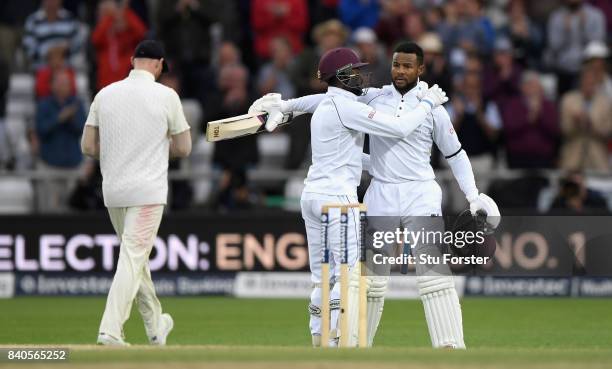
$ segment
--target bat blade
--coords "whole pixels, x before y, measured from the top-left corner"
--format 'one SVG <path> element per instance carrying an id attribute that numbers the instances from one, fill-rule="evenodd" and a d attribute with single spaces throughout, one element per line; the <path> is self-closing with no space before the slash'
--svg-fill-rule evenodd
<path id="1" fill-rule="evenodd" d="M 213 142 L 231 139 L 248 135 L 260 133 L 265 131 L 265 124 L 269 115 L 264 112 L 257 112 L 259 113 L 254 113 L 237 116 L 220 120 L 212 121 L 207 123 L 206 134 L 206 141 Z M 284 113 L 282 122 L 278 126 L 289 124 L 294 117 L 294 113 Z"/>

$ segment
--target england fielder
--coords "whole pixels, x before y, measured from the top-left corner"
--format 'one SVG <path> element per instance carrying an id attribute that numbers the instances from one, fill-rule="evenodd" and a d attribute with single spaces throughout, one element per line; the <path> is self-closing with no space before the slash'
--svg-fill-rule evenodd
<path id="1" fill-rule="evenodd" d="M 434 141 L 444 155 L 460 187 L 468 200 L 472 214 L 482 209 L 489 215 L 487 219 L 494 227 L 499 223 L 499 212 L 493 200 L 484 194 L 480 194 L 475 184 L 471 164 L 456 135 L 448 114 L 443 107 L 436 107 L 425 117 L 425 122 L 414 129 L 410 135 L 401 138 L 376 134 L 370 135 L 370 147 L 371 157 L 364 158 L 364 163 L 369 162 L 373 179 L 364 198 L 370 216 L 381 216 L 398 217 L 398 227 L 420 229 L 423 217 L 440 216 L 442 195 L 430 163 L 431 149 Z M 393 83 L 380 89 L 371 89 L 356 99 L 370 106 L 378 113 L 384 113 L 403 120 L 404 124 L 414 123 L 407 113 L 423 104 L 419 98 L 426 85 L 418 79 L 424 73 L 423 50 L 415 43 L 401 43 L 394 51 L 391 72 Z M 433 347 L 465 348 L 463 333 L 461 308 L 450 271 L 439 273 L 420 273 L 417 269 L 417 283 L 423 304 L 429 332 Z M 368 341 L 371 346 L 382 314 L 388 279 L 386 276 L 371 276 L 368 282 Z M 317 105 L 317 98 L 324 104 L 324 95 L 312 95 L 304 98 L 307 104 L 295 99 L 280 104 L 282 113 L 291 108 L 310 109 Z M 427 251 L 424 245 L 413 245 L 416 253 L 431 252 L 431 246 Z M 276 108 L 276 104 L 270 104 L 269 98 L 263 104 L 263 110 Z M 353 335 L 358 329 L 353 324 L 350 329 Z M 433 226 L 439 228 L 441 221 L 434 221 Z M 431 230 L 432 222 L 426 226 Z"/>
<path id="2" fill-rule="evenodd" d="M 333 286 L 329 302 L 321 302 L 321 259 L 322 251 L 320 214 L 323 205 L 331 203 L 349 204 L 358 202 L 356 190 L 361 178 L 364 133 L 398 140 L 407 137 L 426 122 L 432 110 L 447 101 L 446 95 L 437 85 L 423 92 L 423 100 L 415 102 L 402 116 L 380 111 L 357 101 L 363 93 L 363 80 L 358 70 L 367 63 L 361 63 L 355 52 L 347 48 L 337 48 L 329 51 L 320 58 L 317 76 L 329 86 L 326 94 L 281 102 L 277 95 L 265 96 L 254 103 L 249 111 L 266 110 L 272 117 L 279 111 L 307 111 L 314 112 L 311 123 L 312 164 L 309 169 L 301 199 L 302 216 L 305 222 L 309 250 L 311 277 L 313 285 L 309 308 L 310 316 L 310 329 L 314 346 L 320 346 L 321 322 L 321 303 L 329 303 L 331 312 L 330 346 L 336 346 L 340 334 L 350 334 L 349 345 L 357 345 L 353 334 L 338 331 L 340 286 L 337 282 L 339 275 L 340 247 L 339 242 L 339 211 L 330 213 L 329 238 L 331 252 L 330 265 Z M 358 252 L 358 214 L 355 209 L 349 215 L 348 246 L 349 264 L 354 276 Z M 349 288 L 349 306 L 356 306 L 358 287 L 352 282 Z M 275 122 L 268 122 L 267 130 L 274 129 Z M 356 317 L 355 312 L 348 317 Z"/>
<path id="3" fill-rule="evenodd" d="M 123 326 L 129 316 L 135 298 L 151 345 L 164 345 L 174 323 L 169 314 L 162 314 L 162 308 L 156 296 L 149 268 L 148 261 L 167 200 L 168 186 L 167 174 L 169 157 L 187 157 L 191 150 L 190 128 L 185 118 L 179 97 L 174 90 L 155 81 L 167 69 L 163 48 L 157 41 L 145 40 L 136 47 L 132 61 L 133 69 L 127 78 L 106 87 L 97 94 L 91 106 L 82 140 L 82 153 L 99 159 L 103 178 L 103 196 L 113 226 L 121 243 L 117 268 L 108 296 L 97 339 L 98 344 L 125 346 Z"/>

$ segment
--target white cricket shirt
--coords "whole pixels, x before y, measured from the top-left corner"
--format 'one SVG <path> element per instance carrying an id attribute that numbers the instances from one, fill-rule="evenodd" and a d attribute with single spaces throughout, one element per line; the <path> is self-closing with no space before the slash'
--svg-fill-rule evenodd
<path id="1" fill-rule="evenodd" d="M 100 163 L 103 180 L 103 191 L 105 206 L 110 207 L 126 207 L 156 204 L 166 204 L 168 191 L 169 136 L 178 134 L 190 128 L 185 118 L 179 96 L 174 90 L 156 82 L 152 74 L 142 70 L 132 70 L 127 78 L 105 87 L 96 95 L 90 109 L 86 124 L 99 128 L 100 140 Z"/>
<path id="2" fill-rule="evenodd" d="M 357 101 L 357 96 L 348 91 L 333 87 L 329 87 L 327 92 L 316 109 L 311 121 L 311 132 L 312 164 L 309 169 L 305 184 L 304 192 L 334 195 L 343 195 L 356 196 L 356 189 L 359 184 L 362 170 L 362 157 L 364 133 L 378 136 L 399 138 L 408 136 L 412 132 L 423 122 L 430 111 L 429 104 L 423 102 L 414 105 L 414 109 L 399 117 L 387 114 Z M 289 100 L 292 110 L 304 110 L 291 103 L 297 100 Z"/>
<path id="3" fill-rule="evenodd" d="M 427 115 L 425 122 L 418 127 L 412 134 L 403 138 L 394 138 L 370 135 L 371 173 L 377 180 L 390 183 L 400 183 L 413 180 L 422 181 L 430 180 L 436 178 L 430 162 L 431 151 L 434 141 L 445 157 L 449 158 L 460 153 L 461 147 L 448 113 L 443 106 L 439 106 Z M 415 108 L 420 103 L 417 96 L 419 85 L 402 95 L 391 85 L 386 85 L 381 89 L 370 89 L 367 95 L 360 97 L 359 101 L 364 102 L 378 111 L 400 117 Z"/>

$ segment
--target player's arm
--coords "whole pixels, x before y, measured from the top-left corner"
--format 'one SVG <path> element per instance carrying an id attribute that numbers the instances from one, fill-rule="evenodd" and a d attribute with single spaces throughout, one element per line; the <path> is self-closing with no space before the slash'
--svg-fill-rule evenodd
<path id="1" fill-rule="evenodd" d="M 192 147 L 192 141 L 190 131 L 190 127 L 186 120 L 180 99 L 174 90 L 171 90 L 169 102 L 170 103 L 168 121 L 168 130 L 170 138 L 170 158 L 182 158 L 190 155 Z"/>
<path id="2" fill-rule="evenodd" d="M 434 141 L 447 161 L 458 184 L 470 204 L 470 209 L 473 215 L 480 210 L 484 210 L 489 216 L 486 220 L 495 228 L 499 223 L 499 211 L 494 201 L 488 196 L 484 194 L 480 194 L 476 185 L 472 167 L 466 152 L 462 148 L 454 129 L 448 113 L 443 107 L 438 107 L 432 111 L 434 122 Z"/>
<path id="3" fill-rule="evenodd" d="M 81 150 L 84 155 L 99 159 L 100 153 L 100 149 L 99 126 L 97 110 L 97 102 L 95 98 L 91 105 L 84 129 L 81 141 Z"/>
<path id="4" fill-rule="evenodd" d="M 186 129 L 188 130 L 182 132 L 175 135 L 170 135 L 170 158 L 181 158 L 189 156 L 192 148 L 192 141 L 190 131 L 190 129 Z"/>
<path id="5" fill-rule="evenodd" d="M 430 100 L 424 100 L 419 103 L 416 108 L 400 116 L 396 116 L 380 112 L 369 106 L 358 102 L 348 101 L 344 101 L 340 105 L 331 98 L 331 102 L 334 106 L 343 125 L 349 128 L 362 132 L 382 137 L 401 138 L 408 136 L 410 134 L 423 123 L 434 105 Z M 446 96 L 439 95 L 436 99 L 436 106 L 446 101 Z"/>
<path id="6" fill-rule="evenodd" d="M 81 141 L 81 150 L 84 155 L 89 156 L 96 159 L 99 159 L 100 153 L 99 128 L 90 125 L 86 125 L 84 129 L 83 134 Z"/>

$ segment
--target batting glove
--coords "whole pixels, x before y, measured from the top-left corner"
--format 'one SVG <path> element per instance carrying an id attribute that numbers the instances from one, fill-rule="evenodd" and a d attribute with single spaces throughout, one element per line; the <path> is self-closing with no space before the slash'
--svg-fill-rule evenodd
<path id="1" fill-rule="evenodd" d="M 429 104 L 432 110 L 448 101 L 448 97 L 447 97 L 445 92 L 436 84 L 428 89 L 421 101 L 425 102 Z"/>
<path id="2" fill-rule="evenodd" d="M 280 107 L 281 101 L 281 94 L 275 93 L 269 93 L 258 99 L 250 106 L 248 112 L 249 114 L 261 112 L 266 112 L 270 113 L 270 110 Z"/>
<path id="3" fill-rule="evenodd" d="M 429 86 L 427 82 L 423 81 L 419 81 L 417 85 L 417 90 L 416 94 L 419 101 L 423 99 L 426 93 L 429 89 Z"/>
<path id="4" fill-rule="evenodd" d="M 478 212 L 484 212 L 486 215 L 486 221 L 489 226 L 493 229 L 497 228 L 500 222 L 500 212 L 497 205 L 494 200 L 485 194 L 481 193 L 475 198 L 470 200 L 470 211 L 472 215 L 477 215 Z"/>

